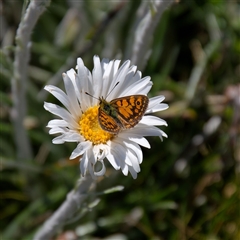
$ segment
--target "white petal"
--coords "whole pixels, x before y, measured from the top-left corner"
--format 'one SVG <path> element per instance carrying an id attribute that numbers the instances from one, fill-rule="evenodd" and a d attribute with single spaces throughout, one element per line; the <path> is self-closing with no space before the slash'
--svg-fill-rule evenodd
<path id="1" fill-rule="evenodd" d="M 121 169 L 120 168 L 120 167 L 116 158 L 115 155 L 114 155 L 110 153 L 109 152 L 107 156 L 106 154 L 106 156 L 111 165 L 117 170 Z"/>
<path id="2" fill-rule="evenodd" d="M 107 64 L 104 64 L 104 70 L 105 72 L 103 74 L 103 90 L 102 94 L 97 97 L 102 97 L 102 96 L 106 98 L 108 96 L 108 92 L 111 92 L 113 88 L 116 84 L 115 77 L 118 71 L 119 66 L 121 61 L 119 60 L 113 60 L 108 63 L 108 67 Z"/>
<path id="3" fill-rule="evenodd" d="M 118 92 L 121 94 L 117 97 L 125 96 L 124 93 L 125 95 L 125 90 L 128 90 L 129 88 L 129 86 L 133 85 L 131 84 L 135 84 L 137 83 L 134 76 L 136 72 L 137 67 L 135 66 L 131 66 L 128 70 L 128 71 L 124 79 L 121 80 L 124 81 L 122 84 L 117 86 L 118 90 Z"/>
<path id="4" fill-rule="evenodd" d="M 113 62 L 113 60 L 111 61 L 108 60 L 110 59 L 104 58 L 101 60 L 101 67 L 103 72 L 107 70 L 106 69 L 110 63 L 111 62 Z"/>
<path id="5" fill-rule="evenodd" d="M 143 156 L 142 151 L 138 144 L 133 143 L 135 142 L 127 141 L 125 139 L 124 143 L 126 146 L 128 148 L 132 150 L 136 156 L 138 161 L 138 163 L 142 163 Z"/>
<path id="6" fill-rule="evenodd" d="M 92 143 L 88 141 L 84 141 L 86 142 L 82 142 L 78 144 L 78 145 L 73 151 L 70 157 L 70 159 L 73 159 L 79 156 L 80 155 L 84 154 L 90 147 L 91 149 Z"/>
<path id="7" fill-rule="evenodd" d="M 65 134 L 64 140 L 67 142 L 79 142 L 84 141 L 84 138 L 78 133 L 73 132 L 69 132 Z"/>
<path id="8" fill-rule="evenodd" d="M 150 107 L 153 107 L 158 104 L 162 102 L 165 98 L 163 95 L 158 95 L 160 96 L 156 96 L 149 99 L 149 103 Z"/>
<path id="9" fill-rule="evenodd" d="M 113 80 L 114 68 L 114 61 L 111 61 L 107 64 L 105 64 L 103 65 L 104 71 L 102 79 L 103 79 L 102 86 L 102 92 L 96 97 L 105 97 L 106 99 L 107 95 L 108 91 L 109 91 L 112 80 L 111 82 L 112 78 Z"/>
<path id="10" fill-rule="evenodd" d="M 117 143 L 117 144 L 113 142 L 112 141 L 110 152 L 114 157 L 121 169 L 124 170 L 126 167 L 126 162 L 125 164 L 126 156 L 126 149 L 124 149 L 124 147 Z"/>
<path id="11" fill-rule="evenodd" d="M 92 76 L 93 80 L 92 85 L 93 83 L 93 96 L 99 96 L 100 92 L 101 94 L 102 86 L 102 75 L 103 77 L 102 69 L 99 57 L 98 56 L 94 56 L 93 60 L 94 62 L 94 68 L 92 72 Z M 98 101 L 97 99 L 96 101 Z"/>
<path id="12" fill-rule="evenodd" d="M 162 140 L 162 136 L 167 137 L 166 133 L 161 130 L 158 128 L 153 126 L 149 126 L 144 124 L 139 123 L 136 127 L 131 129 L 131 132 L 144 136 L 159 136 Z"/>
<path id="13" fill-rule="evenodd" d="M 69 106 L 68 110 L 73 114 L 74 114 L 75 118 L 79 118 L 79 115 L 81 115 L 81 109 L 78 103 L 75 89 L 73 83 L 75 80 L 75 72 L 73 69 L 74 73 L 74 79 L 72 82 L 71 78 L 66 74 L 70 74 L 69 73 L 69 71 L 65 74 L 63 74 L 64 83 L 66 91 L 69 101 Z"/>
<path id="14" fill-rule="evenodd" d="M 157 97 L 150 98 L 149 101 L 148 108 L 146 112 L 147 113 L 151 113 L 164 110 L 168 108 L 168 104 L 162 103 L 161 102 L 166 98 L 163 96 L 155 96 Z"/>
<path id="15" fill-rule="evenodd" d="M 94 167 L 96 160 L 94 159 L 94 155 L 92 150 L 91 148 L 87 150 L 86 153 L 86 159 L 88 159 L 88 163 L 87 168 L 89 172 L 93 179 L 96 179 L 94 168 Z"/>
<path id="16" fill-rule="evenodd" d="M 142 137 L 139 137 L 139 135 L 136 135 L 136 137 L 129 137 L 129 141 L 130 140 L 134 142 L 135 142 L 141 146 L 145 147 L 146 148 L 150 149 L 151 147 L 149 143 L 146 138 Z M 134 135 L 133 133 L 132 135 Z"/>
<path id="17" fill-rule="evenodd" d="M 149 143 L 146 138 L 145 138 L 140 134 L 136 134 L 131 131 L 127 131 L 127 130 L 122 132 L 119 134 L 119 138 L 120 137 L 124 139 L 127 139 L 128 141 L 128 139 L 140 145 L 141 146 L 148 148 L 151 148 Z"/>
<path id="18" fill-rule="evenodd" d="M 140 123 L 142 123 L 148 125 L 162 126 L 163 125 L 167 126 L 167 125 L 166 121 L 158 117 L 154 116 L 151 116 L 147 115 L 149 116 L 145 116 L 141 119 Z"/>
<path id="19" fill-rule="evenodd" d="M 60 136 L 59 136 L 53 139 L 52 142 L 55 144 L 62 144 L 66 142 L 63 140 L 63 138 L 65 136 L 62 135 Z"/>
<path id="20" fill-rule="evenodd" d="M 71 69 L 66 72 L 67 73 L 63 75 L 65 75 L 68 74 L 66 75 L 70 78 L 69 79 L 71 82 L 74 81 L 76 72 L 75 71 L 72 67 Z"/>
<path id="21" fill-rule="evenodd" d="M 129 65 L 130 65 L 130 61 L 128 60 L 126 61 L 125 61 L 116 74 L 110 86 L 109 92 L 107 93 L 108 95 L 107 99 L 114 99 L 121 95 L 120 94 L 121 85 L 124 85 L 124 80 L 128 71 Z M 114 89 L 110 94 L 110 92 L 114 87 Z M 114 86 L 118 83 L 117 87 Z"/>
<path id="22" fill-rule="evenodd" d="M 60 133 L 64 133 L 67 131 L 64 129 L 59 127 L 55 127 L 49 130 L 49 134 L 55 134 Z"/>
<path id="23" fill-rule="evenodd" d="M 85 67 L 83 62 L 81 58 L 79 58 L 77 59 L 78 69 L 78 78 L 76 79 L 76 83 L 80 92 L 81 96 L 81 100 L 80 102 L 87 106 L 91 106 L 91 98 L 89 98 L 89 96 L 84 93 L 87 92 L 91 94 L 92 94 L 92 87 L 90 84 L 88 76 L 89 76 L 89 70 Z M 84 112 L 85 110 L 84 108 L 81 104 L 81 106 Z"/>
<path id="24" fill-rule="evenodd" d="M 139 135 L 136 135 L 136 137 L 129 137 L 129 141 L 130 140 L 134 142 L 135 142 L 141 146 L 145 147 L 146 148 L 150 149 L 151 147 L 149 143 L 146 138 L 142 137 L 139 137 Z"/>
<path id="25" fill-rule="evenodd" d="M 123 156 L 124 153 L 124 157 L 119 161 L 118 161 L 120 165 L 121 166 L 123 166 L 124 164 L 121 165 L 122 162 L 123 164 L 123 162 L 129 165 L 132 165 L 131 161 L 128 157 L 127 159 L 127 149 L 123 144 L 118 138 L 115 139 L 111 142 L 115 143 L 115 146 L 113 147 L 115 151 L 119 151 L 117 152 L 119 153 Z"/>
<path id="26" fill-rule="evenodd" d="M 88 168 L 89 164 L 88 160 L 87 153 L 84 153 L 80 160 L 80 170 L 83 177 L 84 177 Z"/>
<path id="27" fill-rule="evenodd" d="M 129 168 L 128 169 L 131 174 L 134 180 L 135 179 L 137 178 L 137 172 L 132 168 L 134 167 L 129 166 Z"/>
<path id="28" fill-rule="evenodd" d="M 146 112 L 146 114 L 151 113 L 157 112 L 165 110 L 169 108 L 168 104 L 163 103 L 159 104 L 156 106 L 150 109 L 149 106 Z"/>
<path id="29" fill-rule="evenodd" d="M 49 121 L 47 126 L 45 127 L 52 128 L 57 126 L 58 127 L 67 127 L 68 125 L 68 124 L 65 120 L 55 119 L 53 120 L 51 120 Z"/>
<path id="30" fill-rule="evenodd" d="M 126 177 L 128 175 L 128 171 L 129 167 L 132 167 L 126 164 L 122 167 L 121 168 L 122 172 Z"/>
<path id="31" fill-rule="evenodd" d="M 55 97 L 67 108 L 69 108 L 69 101 L 65 93 L 60 89 L 56 87 L 51 85 L 48 85 L 43 88 L 50 93 Z"/>
<path id="32" fill-rule="evenodd" d="M 139 80 L 131 85 L 127 88 L 123 90 L 122 91 L 121 95 L 123 96 L 127 96 L 131 95 L 140 94 L 147 95 L 147 94 L 150 90 L 151 89 L 153 84 L 150 80 L 150 77 L 146 77 L 144 78 Z"/>
<path id="33" fill-rule="evenodd" d="M 100 161 L 104 159 L 110 150 L 108 146 L 109 145 L 104 144 L 100 144 L 98 145 L 94 145 L 93 148 L 93 153 L 95 157 L 96 161 Z"/>
<path id="34" fill-rule="evenodd" d="M 114 62 L 113 69 L 113 73 L 112 77 L 113 79 L 116 75 L 118 71 L 120 63 L 121 63 L 121 60 L 115 60 Z"/>
<path id="35" fill-rule="evenodd" d="M 143 154 L 142 156 L 142 151 L 138 144 L 135 143 L 127 139 L 123 139 L 118 137 L 119 138 L 118 139 L 114 140 L 120 144 L 118 145 L 124 144 L 123 148 L 124 148 L 126 152 L 127 150 L 127 154 L 126 155 L 128 159 L 127 158 L 125 162 L 129 165 L 132 166 L 132 162 L 133 164 L 131 157 L 128 156 L 129 150 L 132 150 L 130 154 L 130 155 L 134 154 L 134 159 L 135 157 L 137 158 L 137 162 L 140 163 L 142 162 Z M 126 161 L 130 159 L 131 164 L 129 164 L 129 161 Z"/>
<path id="36" fill-rule="evenodd" d="M 78 124 L 74 121 L 71 114 L 65 109 L 55 104 L 44 102 L 44 108 L 48 111 L 60 117 L 67 122 L 68 122 L 68 123 L 71 128 L 75 128 L 76 129 L 78 128 Z"/>
<path id="37" fill-rule="evenodd" d="M 103 176 L 105 174 L 106 170 L 106 168 L 103 161 L 98 161 L 98 165 L 99 163 L 103 165 L 102 166 L 101 170 L 100 170 L 96 172 L 94 168 L 94 175 L 97 176 Z"/>
<path id="38" fill-rule="evenodd" d="M 128 160 L 132 163 L 129 165 L 128 163 L 128 165 L 133 167 L 133 168 L 136 172 L 140 172 L 140 168 L 138 158 L 136 156 L 135 151 L 134 153 L 131 149 L 127 149 L 127 156 L 126 154 Z"/>

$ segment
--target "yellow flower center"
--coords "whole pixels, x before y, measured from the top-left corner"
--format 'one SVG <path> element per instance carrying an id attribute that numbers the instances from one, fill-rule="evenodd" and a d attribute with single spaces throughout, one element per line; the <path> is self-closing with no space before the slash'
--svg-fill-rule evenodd
<path id="1" fill-rule="evenodd" d="M 101 144 L 105 144 L 106 142 L 114 137 L 114 135 L 107 132 L 103 130 L 99 124 L 98 119 L 98 106 L 93 106 L 95 107 L 91 107 L 84 113 L 83 114 L 79 122 L 80 128 L 80 134 L 87 140 L 91 141 L 94 145 Z"/>

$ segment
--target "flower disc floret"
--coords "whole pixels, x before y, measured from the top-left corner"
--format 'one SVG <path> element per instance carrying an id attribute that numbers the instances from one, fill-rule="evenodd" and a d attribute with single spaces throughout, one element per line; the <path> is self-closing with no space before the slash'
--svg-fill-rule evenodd
<path id="1" fill-rule="evenodd" d="M 101 144 L 105 144 L 114 137 L 113 136 L 113 135 L 103 130 L 100 126 L 98 120 L 98 106 L 93 106 L 95 107 L 91 107 L 84 113 L 83 114 L 79 122 L 80 128 L 80 133 L 85 139 L 90 141 L 95 145 Z"/>

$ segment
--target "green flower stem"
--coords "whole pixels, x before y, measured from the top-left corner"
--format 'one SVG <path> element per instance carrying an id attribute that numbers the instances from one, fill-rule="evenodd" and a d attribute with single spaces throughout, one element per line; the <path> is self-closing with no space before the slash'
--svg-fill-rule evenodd
<path id="1" fill-rule="evenodd" d="M 37 232 L 34 237 L 34 240 L 45 240 L 52 239 L 52 237 L 56 235 L 56 234 L 65 224 L 67 222 L 73 218 L 75 214 L 82 206 L 84 202 L 88 196 L 87 192 L 88 193 L 91 186 L 94 181 L 91 176 L 88 173 L 86 176 L 81 178 L 76 188 L 70 192 L 68 194 L 66 199 L 62 204 L 54 213 L 44 224 Z"/>

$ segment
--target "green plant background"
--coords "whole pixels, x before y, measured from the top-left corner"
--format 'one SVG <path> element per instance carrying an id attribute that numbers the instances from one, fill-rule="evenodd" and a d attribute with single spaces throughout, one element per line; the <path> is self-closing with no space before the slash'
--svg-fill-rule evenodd
<path id="1" fill-rule="evenodd" d="M 149 96 L 163 94 L 170 108 L 157 114 L 168 122 L 168 127 L 161 128 L 169 135 L 162 143 L 157 137 L 148 137 L 152 149 L 143 149 L 144 159 L 137 179 L 133 180 L 131 176 L 125 176 L 108 165 L 106 177 L 98 180 L 96 191 L 100 192 L 108 188 L 123 185 L 125 190 L 99 196 L 100 202 L 93 208 L 83 207 L 88 211 L 76 213 L 76 218 L 69 222 L 54 239 L 63 240 L 63 234 L 68 231 L 78 235 L 78 239 L 106 239 L 112 235 L 112 239 L 162 239 L 171 240 L 179 239 L 234 240 L 240 239 L 239 173 L 240 165 L 240 99 L 240 6 L 237 1 L 205 0 L 201 1 L 184 0 L 171 6 L 163 15 L 154 33 L 149 61 L 143 71 L 143 76 L 150 75 L 154 84 Z M 35 158 L 24 161 L 17 161 L 10 114 L 12 104 L 11 95 L 11 82 L 14 54 L 14 36 L 20 21 L 23 5 L 23 1 L 2 1 L 3 8 L 4 30 L 1 41 L 1 127 L 0 145 L 1 155 L 1 194 L 0 211 L 1 227 L 0 240 L 31 239 L 38 228 L 60 205 L 79 177 L 79 162 L 68 159 L 76 144 L 53 145 L 46 126 L 47 122 L 54 117 L 43 109 L 43 88 L 62 66 L 66 66 L 67 59 L 74 59 L 73 64 L 68 68 L 75 67 L 76 57 L 82 57 L 86 66 L 91 70 L 93 66 L 92 59 L 95 54 L 101 58 L 122 59 L 128 56 L 128 42 L 133 37 L 131 29 L 141 1 L 123 2 L 123 6 L 116 1 L 82 1 L 52 0 L 51 4 L 40 18 L 32 34 L 32 43 L 27 90 L 28 112 L 25 123 Z M 193 96 L 188 96 L 191 89 L 189 80 L 197 66 L 203 69 Z M 46 95 L 46 101 L 58 103 L 52 96 Z M 63 89 L 61 74 L 57 85 Z M 65 17 L 65 25 L 61 23 Z"/>

